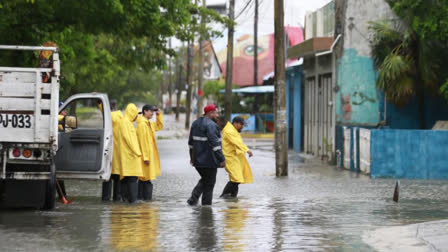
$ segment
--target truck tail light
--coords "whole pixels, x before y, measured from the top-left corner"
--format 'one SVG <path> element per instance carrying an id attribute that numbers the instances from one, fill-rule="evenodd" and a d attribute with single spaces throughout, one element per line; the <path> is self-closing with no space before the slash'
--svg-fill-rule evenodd
<path id="1" fill-rule="evenodd" d="M 14 157 L 17 157 L 15 158 L 20 157 L 21 151 L 20 153 L 20 149 L 16 148 L 17 149 L 14 149 L 12 153 Z"/>
<path id="2" fill-rule="evenodd" d="M 29 149 L 25 149 L 23 152 L 23 156 L 26 158 L 30 158 L 32 154 L 32 151 Z"/>

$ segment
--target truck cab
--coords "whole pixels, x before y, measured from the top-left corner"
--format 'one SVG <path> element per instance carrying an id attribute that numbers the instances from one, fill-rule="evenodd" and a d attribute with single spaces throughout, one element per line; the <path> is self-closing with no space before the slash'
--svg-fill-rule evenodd
<path id="1" fill-rule="evenodd" d="M 67 99 L 63 105 L 59 107 L 59 85 L 60 69 L 58 47 L 8 46 L 0 46 L 0 50 L 11 50 L 51 52 L 51 62 L 49 66 L 33 68 L 27 67 L 0 67 L 0 206 L 13 207 L 35 207 L 43 209 L 53 209 L 55 204 L 56 184 L 56 179 L 83 179 L 108 180 L 110 175 L 113 146 L 111 114 L 107 95 L 98 93 L 77 94 Z"/>

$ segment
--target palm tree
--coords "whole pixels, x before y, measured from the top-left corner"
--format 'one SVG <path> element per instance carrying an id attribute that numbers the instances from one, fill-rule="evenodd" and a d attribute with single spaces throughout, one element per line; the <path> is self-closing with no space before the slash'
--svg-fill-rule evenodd
<path id="1" fill-rule="evenodd" d="M 417 98 L 420 124 L 421 129 L 425 129 L 425 94 L 438 91 L 439 78 L 437 74 L 440 69 L 437 57 L 434 57 L 440 47 L 437 41 L 422 37 L 411 26 L 413 17 L 412 16 L 397 22 L 388 21 L 370 22 L 370 28 L 373 32 L 373 40 L 371 41 L 372 55 L 377 72 L 378 70 L 377 88 L 382 90 L 388 101 L 398 106 L 403 106 L 411 102 L 413 98 Z"/>

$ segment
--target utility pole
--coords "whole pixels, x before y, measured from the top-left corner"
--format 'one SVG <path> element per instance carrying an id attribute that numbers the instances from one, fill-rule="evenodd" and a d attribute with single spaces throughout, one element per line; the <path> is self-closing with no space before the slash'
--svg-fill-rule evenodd
<path id="1" fill-rule="evenodd" d="M 258 85 L 258 0 L 255 0 L 255 7 L 254 26 L 254 84 L 255 86 Z"/>
<path id="2" fill-rule="evenodd" d="M 198 90 L 197 109 L 198 112 L 197 115 L 198 119 L 202 114 L 203 98 L 203 79 L 204 57 L 204 43 L 205 45 L 203 32 L 205 31 L 205 15 L 201 15 L 200 31 L 199 46 L 199 56 L 198 61 L 199 59 L 198 74 Z M 206 0 L 202 0 L 202 7 L 206 9 Z"/>
<path id="3" fill-rule="evenodd" d="M 172 78 L 171 61 L 171 56 L 169 56 L 168 65 L 169 83 L 168 92 L 169 98 L 168 96 L 169 102 L 169 106 L 168 110 L 170 114 L 171 113 L 172 101 L 172 95 L 173 89 Z M 171 49 L 171 38 L 169 38 L 169 49 Z"/>
<path id="4" fill-rule="evenodd" d="M 226 75 L 225 102 L 225 120 L 229 122 L 231 118 L 232 102 L 232 82 L 233 60 L 233 51 L 234 25 L 235 24 L 231 23 L 228 28 L 228 37 L 227 52 Z M 235 0 L 230 0 L 229 13 L 229 19 L 233 22 L 234 20 L 234 16 Z"/>
<path id="5" fill-rule="evenodd" d="M 180 106 L 180 102 L 182 89 L 182 72 L 183 68 L 182 64 L 183 64 L 182 60 L 184 48 L 184 46 L 182 46 L 178 60 L 178 79 L 177 84 L 176 103 L 176 115 L 175 117 L 176 121 L 179 121 Z"/>
<path id="6" fill-rule="evenodd" d="M 192 87 L 193 73 L 193 53 L 195 36 L 196 22 L 192 22 L 189 28 L 189 31 L 192 32 L 191 37 L 188 38 L 187 55 L 187 89 L 186 106 L 186 110 L 185 129 L 189 129 L 190 125 L 191 111 L 192 93 L 193 85 Z M 199 5 L 198 4 L 198 0 L 195 0 L 195 6 Z M 193 14 L 191 11 L 192 16 L 197 14 L 196 10 Z"/>
<path id="7" fill-rule="evenodd" d="M 193 75 L 192 70 L 192 58 L 193 44 L 191 39 L 190 38 L 188 42 L 187 61 L 187 83 L 188 87 L 187 87 L 186 108 L 186 109 L 185 129 L 189 129 L 190 125 L 191 106 L 192 86 L 192 79 Z"/>
<path id="8" fill-rule="evenodd" d="M 158 91 L 159 98 L 158 105 L 159 108 L 163 108 L 163 95 L 165 91 L 167 84 L 166 86 L 167 80 L 167 76 L 165 71 L 163 72 L 162 73 L 162 77 L 161 84 Z"/>
<path id="9" fill-rule="evenodd" d="M 274 49 L 275 77 L 274 81 L 275 89 L 274 96 L 275 104 L 274 108 L 275 128 L 275 148 L 276 170 L 276 176 L 288 176 L 288 170 L 287 140 L 286 129 L 287 124 L 286 119 L 286 98 L 285 75 L 285 58 L 284 15 L 284 0 L 274 0 L 274 14 L 275 40 Z"/>

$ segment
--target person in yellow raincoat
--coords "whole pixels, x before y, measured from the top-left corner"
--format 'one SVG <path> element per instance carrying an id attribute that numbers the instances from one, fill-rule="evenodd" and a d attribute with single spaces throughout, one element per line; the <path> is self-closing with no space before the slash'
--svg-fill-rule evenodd
<path id="1" fill-rule="evenodd" d="M 118 132 L 121 120 L 122 120 L 123 116 L 122 112 L 120 110 L 116 110 L 116 101 L 111 100 L 110 105 L 111 111 L 111 115 L 113 134 L 113 149 L 112 166 L 112 170 L 110 180 L 103 182 L 102 195 L 102 200 L 109 201 L 111 197 L 112 191 L 112 185 L 113 187 L 113 201 L 121 201 L 120 178 L 120 153 L 119 132 Z"/>
<path id="2" fill-rule="evenodd" d="M 142 156 L 133 122 L 137 119 L 138 113 L 138 108 L 133 104 L 131 103 L 127 105 L 123 118 L 120 122 L 118 130 L 119 138 L 118 145 L 119 143 L 119 149 L 120 176 L 122 179 L 122 183 L 125 183 L 127 192 L 125 194 L 126 199 L 131 203 L 135 203 L 137 201 L 138 187 L 138 177 L 142 177 L 141 157 Z"/>
<path id="3" fill-rule="evenodd" d="M 245 156 L 246 152 L 251 157 L 254 155 L 244 143 L 240 134 L 241 131 L 244 126 L 244 118 L 236 116 L 232 121 L 232 123 L 228 122 L 222 131 L 222 147 L 226 162 L 226 166 L 225 168 L 229 175 L 229 181 L 226 185 L 220 197 L 225 198 L 236 198 L 238 193 L 239 185 L 243 183 L 245 184 L 254 182 L 250 166 Z"/>
<path id="4" fill-rule="evenodd" d="M 142 159 L 141 157 L 143 175 L 139 179 L 139 189 L 138 198 L 145 200 L 152 200 L 153 185 L 151 181 L 156 179 L 156 176 L 160 176 L 161 171 L 159 155 L 156 142 L 156 137 L 155 132 L 163 129 L 163 121 L 162 114 L 156 106 L 152 105 L 144 105 L 142 109 L 142 115 L 137 118 L 137 135 L 142 153 Z M 151 121 L 155 111 L 156 115 L 156 122 Z"/>

